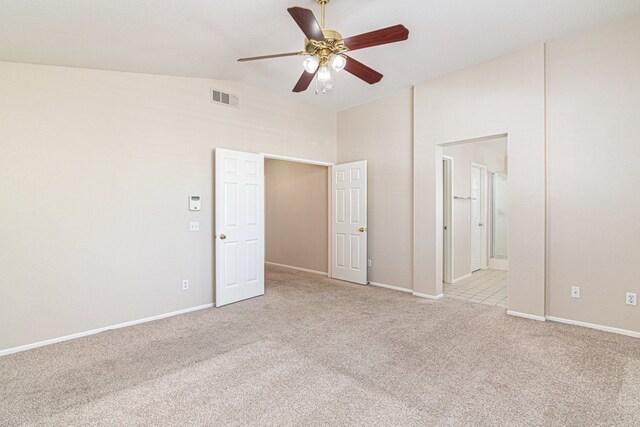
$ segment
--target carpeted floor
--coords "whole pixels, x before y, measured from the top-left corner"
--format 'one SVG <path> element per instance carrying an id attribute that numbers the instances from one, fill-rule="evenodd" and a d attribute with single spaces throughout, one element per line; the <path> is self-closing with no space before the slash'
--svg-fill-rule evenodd
<path id="1" fill-rule="evenodd" d="M 399 426 L 406 425 L 528 425 L 551 426 L 640 425 L 640 340 L 556 323 L 530 321 L 505 315 L 505 309 L 451 299 L 430 301 L 399 292 L 350 284 L 282 268 L 268 267 L 266 296 L 216 309 L 210 309 L 70 341 L 0 358 L 0 425 L 117 425 L 217 425 L 284 425 L 288 426 L 325 425 Z"/>

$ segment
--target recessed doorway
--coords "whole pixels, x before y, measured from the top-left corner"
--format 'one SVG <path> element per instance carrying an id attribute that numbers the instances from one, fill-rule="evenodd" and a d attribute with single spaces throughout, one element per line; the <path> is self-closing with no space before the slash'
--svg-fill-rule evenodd
<path id="1" fill-rule="evenodd" d="M 329 171 L 330 167 L 326 166 L 285 160 L 265 158 L 265 229 L 266 263 L 327 275 L 329 263 L 328 229 L 329 223 Z"/>
<path id="2" fill-rule="evenodd" d="M 508 308 L 508 249 L 506 245 L 508 233 L 507 200 L 508 153 L 506 136 L 472 142 L 442 145 L 443 174 L 442 205 L 443 229 L 443 287 L 445 297 L 449 297 Z"/>
<path id="3" fill-rule="evenodd" d="M 265 291 L 264 268 L 267 263 L 325 275 L 361 284 L 367 284 L 367 161 L 359 161 L 337 164 L 294 158 L 272 154 L 242 152 L 216 148 L 214 173 L 215 191 L 215 303 L 217 307 L 262 295 Z M 269 181 L 265 192 L 265 175 Z"/>

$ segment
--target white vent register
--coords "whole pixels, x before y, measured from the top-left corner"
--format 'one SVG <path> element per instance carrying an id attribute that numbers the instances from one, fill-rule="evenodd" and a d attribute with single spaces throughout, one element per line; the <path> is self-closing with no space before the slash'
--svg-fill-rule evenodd
<path id="1" fill-rule="evenodd" d="M 210 99 L 212 103 L 224 105 L 236 108 L 238 108 L 239 100 L 237 96 L 223 92 L 213 89 L 211 89 L 211 94 Z"/>

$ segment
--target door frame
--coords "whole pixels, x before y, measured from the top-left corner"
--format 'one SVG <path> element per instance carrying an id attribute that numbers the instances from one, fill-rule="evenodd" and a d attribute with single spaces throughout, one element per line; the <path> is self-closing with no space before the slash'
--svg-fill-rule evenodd
<path id="1" fill-rule="evenodd" d="M 331 172 L 330 167 L 335 165 L 336 163 L 300 158 L 269 153 L 259 152 L 266 159 L 278 160 L 322 166 L 327 167 L 327 172 L 328 185 L 327 189 L 328 207 L 327 218 L 328 223 L 327 236 L 328 242 L 327 249 L 328 247 L 327 265 L 327 276 L 331 277 L 332 273 L 331 264 L 331 227 L 332 223 L 331 219 L 332 207 L 332 201 Z M 266 247 L 265 249 L 265 256 L 266 254 Z M 266 238 L 265 240 L 265 246 L 266 244 Z M 266 204 L 266 197 L 265 202 Z"/>
<path id="2" fill-rule="evenodd" d="M 471 169 L 477 168 L 481 170 L 480 197 L 481 198 L 480 205 L 480 220 L 483 225 L 480 231 L 480 269 L 485 270 L 488 268 L 488 243 L 487 206 L 487 180 L 488 170 L 486 166 L 475 162 L 471 162 Z M 471 173 L 471 175 L 471 181 L 473 178 Z"/>
<path id="3" fill-rule="evenodd" d="M 331 242 L 332 232 L 332 213 L 333 205 L 332 201 L 333 183 L 331 175 L 330 167 L 338 164 L 336 163 L 288 156 L 271 153 L 259 152 L 255 154 L 261 155 L 265 159 L 281 160 L 293 162 L 310 164 L 327 167 L 328 171 L 327 177 L 328 181 L 328 190 L 327 194 L 328 200 L 328 230 L 327 237 L 328 245 L 327 276 L 332 278 L 332 246 Z M 215 209 L 213 218 L 215 230 Z M 218 279 L 214 275 L 214 281 Z M 266 238 L 265 240 L 265 251 L 266 249 Z M 217 285 L 214 282 L 214 287 Z M 213 178 L 215 179 L 215 174 Z"/>
<path id="4" fill-rule="evenodd" d="M 269 153 L 260 152 L 259 154 L 263 155 L 265 159 L 281 160 L 286 161 L 292 162 L 309 164 L 329 167 L 335 165 L 335 163 L 328 162 L 308 159 L 287 156 Z"/>
<path id="5" fill-rule="evenodd" d="M 444 172 L 444 162 L 448 162 L 448 174 L 445 176 L 443 172 L 443 281 L 446 283 L 453 283 L 454 279 L 454 241 L 453 237 L 454 233 L 454 205 L 453 201 L 454 193 L 454 158 L 446 155 L 442 155 L 443 165 Z M 448 227 L 447 229 L 448 233 L 444 233 L 444 227 Z"/>

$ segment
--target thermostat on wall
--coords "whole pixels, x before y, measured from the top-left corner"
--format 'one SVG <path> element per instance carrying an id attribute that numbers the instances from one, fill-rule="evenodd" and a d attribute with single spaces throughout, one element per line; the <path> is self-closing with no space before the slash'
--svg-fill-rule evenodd
<path id="1" fill-rule="evenodd" d="M 200 211 L 201 209 L 201 199 L 200 195 L 190 195 L 189 198 L 189 210 L 192 211 Z"/>

